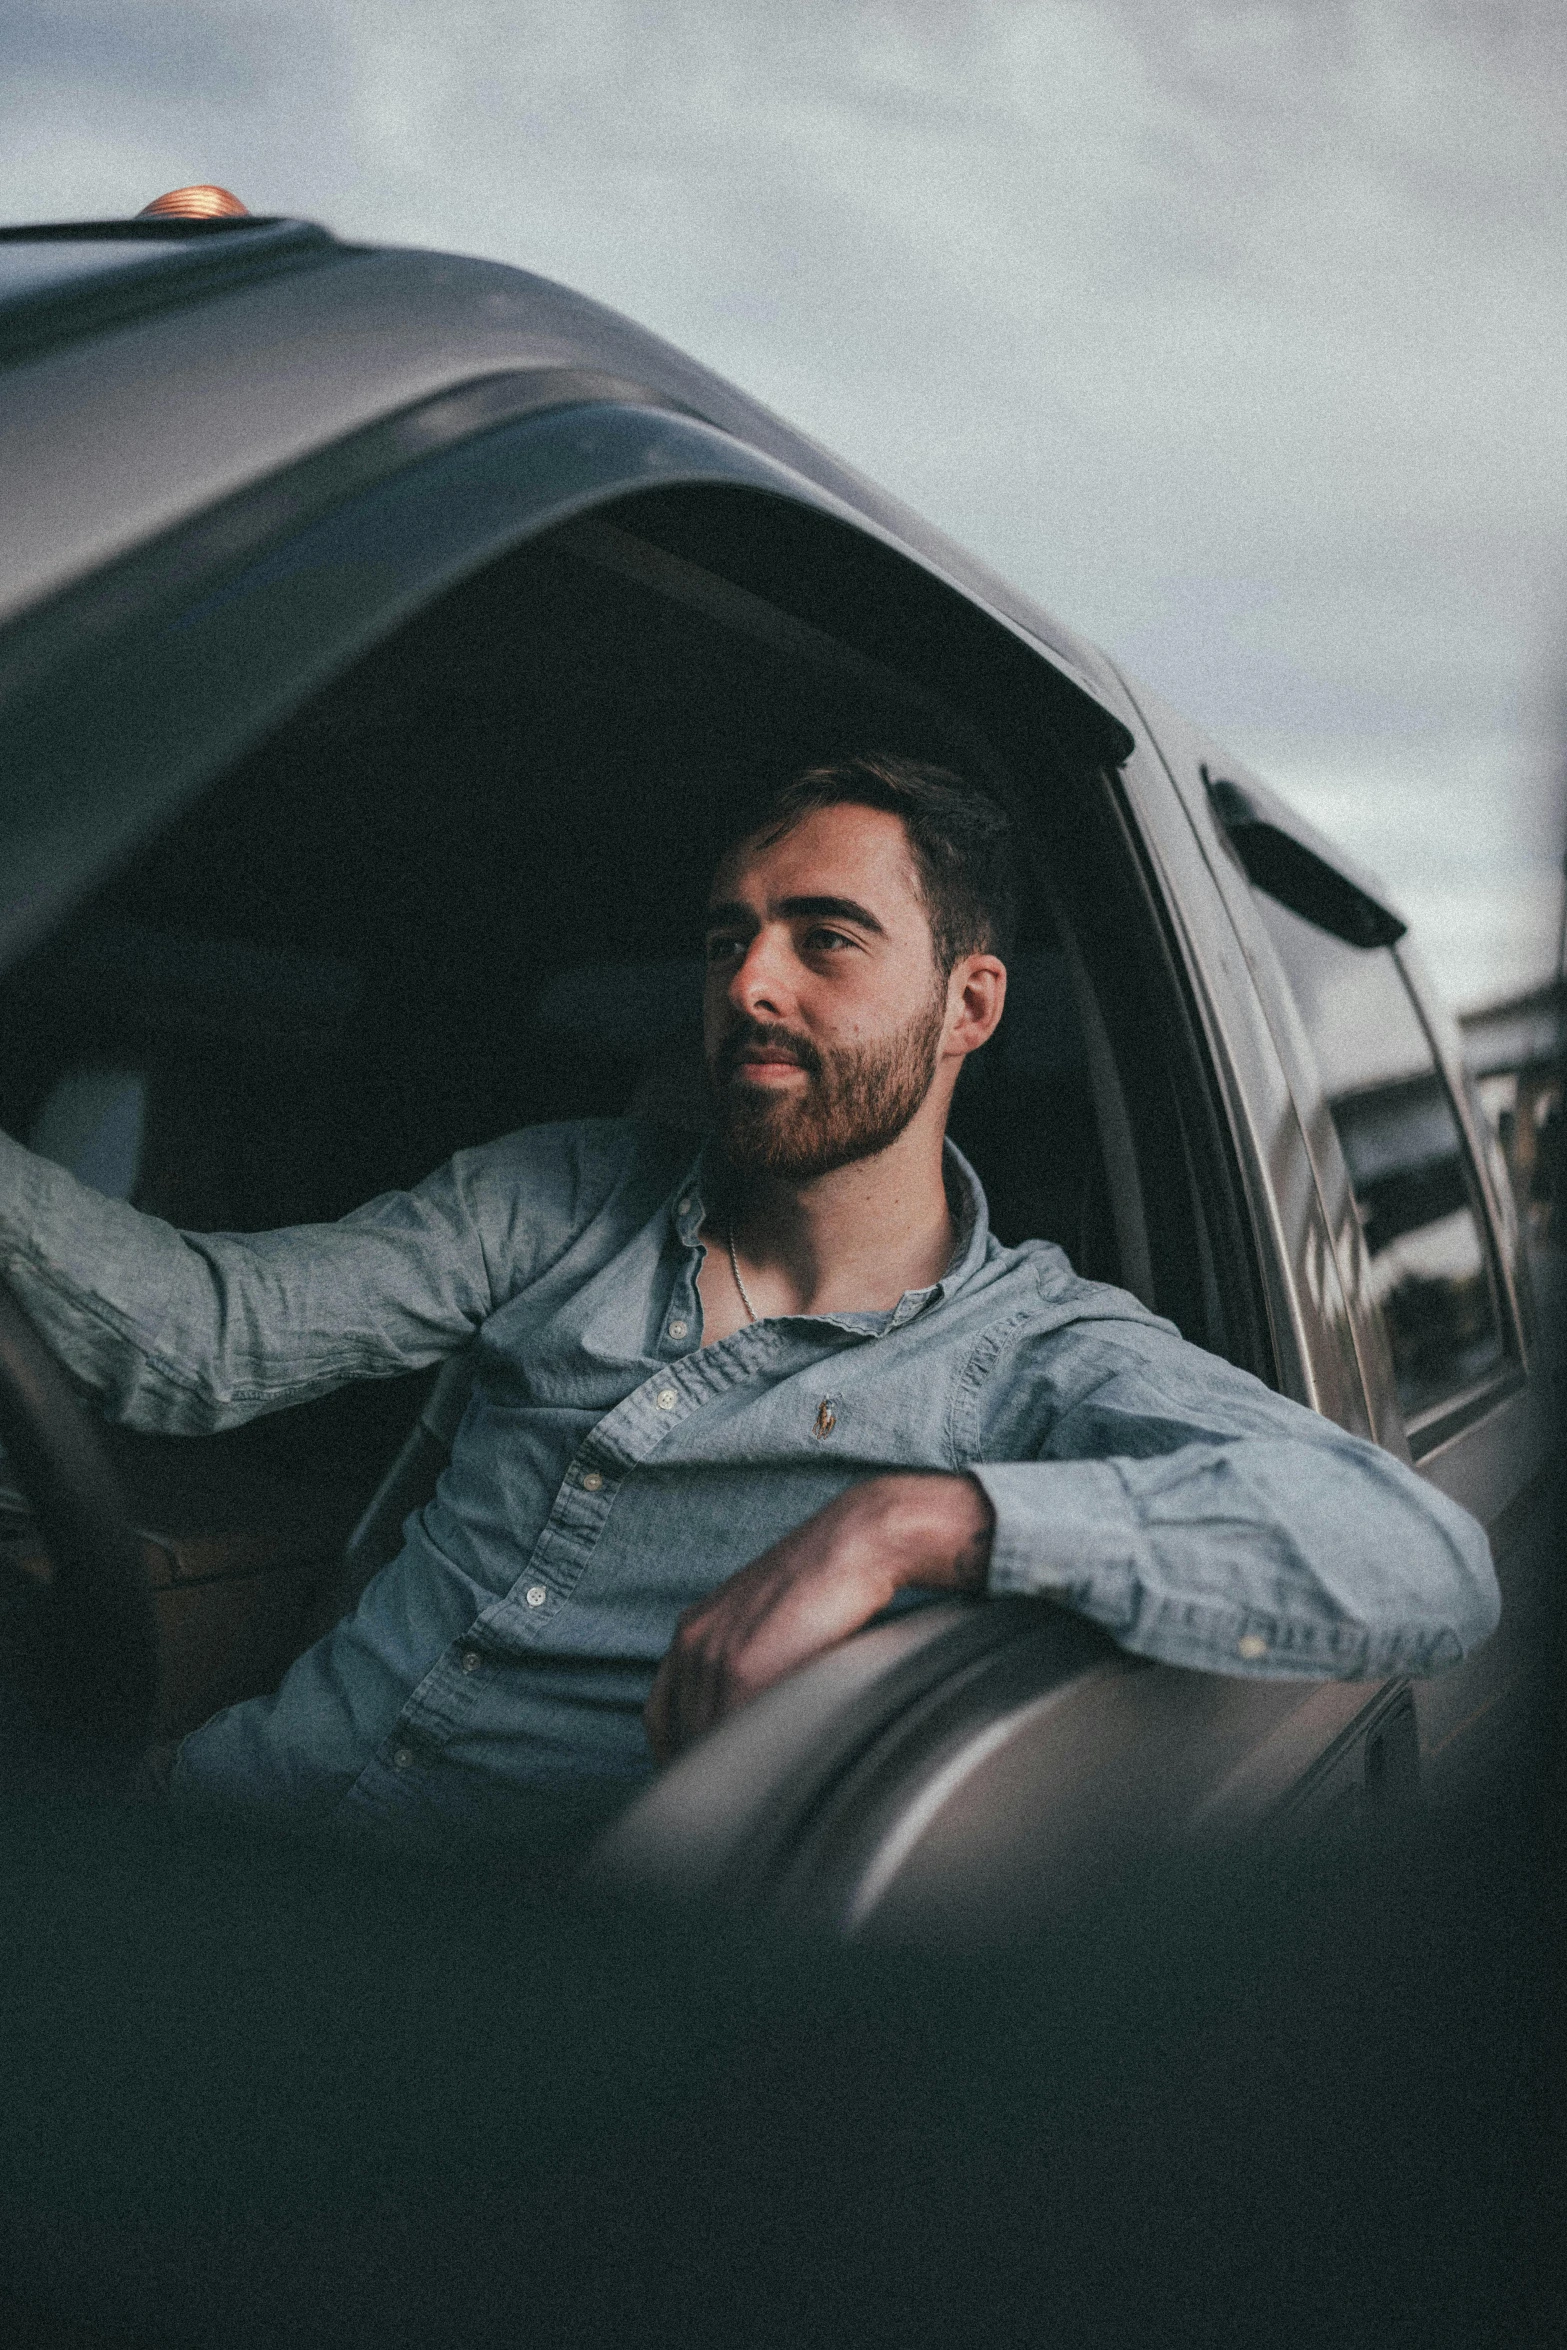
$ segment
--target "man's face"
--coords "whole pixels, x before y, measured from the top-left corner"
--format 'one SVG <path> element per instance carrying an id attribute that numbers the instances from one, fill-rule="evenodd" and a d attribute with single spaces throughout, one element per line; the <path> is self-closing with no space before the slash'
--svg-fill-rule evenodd
<path id="1" fill-rule="evenodd" d="M 708 919 L 704 1049 L 726 1153 L 739 1172 L 802 1181 L 878 1152 L 902 1133 L 930 1093 L 945 1021 L 947 990 L 935 967 L 929 922 L 902 822 L 888 811 L 843 804 L 811 813 L 778 839 L 744 842 L 715 874 Z"/>

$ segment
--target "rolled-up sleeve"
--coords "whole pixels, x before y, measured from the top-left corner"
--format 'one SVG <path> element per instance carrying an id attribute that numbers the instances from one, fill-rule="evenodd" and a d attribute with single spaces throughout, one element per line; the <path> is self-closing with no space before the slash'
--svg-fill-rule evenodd
<path id="1" fill-rule="evenodd" d="M 981 1459 L 970 1464 L 996 1515 L 989 1586 L 994 1593 L 1049 1594 L 1102 1625 L 1126 1649 L 1181 1666 L 1240 1675 L 1358 1678 L 1432 1674 L 1469 1653 L 1495 1629 L 1501 1604 L 1485 1532 L 1471 1516 L 1390 1454 L 1268 1390 L 1253 1378 L 1182 1340 L 1168 1325 L 1124 1319 L 1079 1321 L 1023 1343 L 997 1370 L 997 1420 L 1017 1426 L 1031 1398 L 1040 1423 L 1031 1458 Z"/>

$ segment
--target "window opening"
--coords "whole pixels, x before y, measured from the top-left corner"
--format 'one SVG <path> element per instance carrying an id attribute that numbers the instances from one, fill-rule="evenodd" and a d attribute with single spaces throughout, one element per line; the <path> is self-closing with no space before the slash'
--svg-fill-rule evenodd
<path id="1" fill-rule="evenodd" d="M 701 530 L 665 547 L 637 535 L 655 517 L 671 538 L 684 507 L 668 492 L 554 533 L 452 590 L 367 655 L 206 791 L 85 903 L 62 938 L 10 974 L 0 992 L 0 1118 L 18 1134 L 59 1124 L 57 1090 L 73 1068 L 138 1074 L 142 1133 L 119 1171 L 136 1203 L 191 1228 L 260 1228 L 342 1214 L 377 1192 L 416 1181 L 453 1150 L 549 1118 L 641 1113 L 693 1130 L 702 1122 L 697 940 L 709 858 L 732 824 L 734 780 L 764 747 L 781 764 L 868 742 L 965 765 L 1014 802 L 1031 877 L 1007 1021 L 964 1076 L 952 1129 L 984 1179 L 1000 1238 L 1057 1240 L 1085 1275 L 1129 1285 L 1205 1343 L 1222 1343 L 1207 1232 L 1192 1239 L 1201 1186 L 1170 1108 L 1170 1057 L 1129 939 L 1150 929 L 1125 847 L 1099 814 L 1102 780 L 1063 736 L 1044 665 L 960 604 L 845 532 L 824 552 L 811 520 L 727 492 L 721 505 L 752 585 L 708 569 Z M 265 1449 L 283 1442 L 281 1421 L 217 1441 Z M 925 613 L 913 652 L 899 633 Z"/>

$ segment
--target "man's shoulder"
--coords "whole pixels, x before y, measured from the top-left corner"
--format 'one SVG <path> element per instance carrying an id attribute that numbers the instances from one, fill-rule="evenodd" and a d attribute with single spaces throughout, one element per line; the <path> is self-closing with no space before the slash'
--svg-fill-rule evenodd
<path id="1" fill-rule="evenodd" d="M 629 1173 L 646 1170 L 675 1181 L 692 1161 L 701 1140 L 634 1116 L 550 1122 L 524 1126 L 456 1154 L 453 1164 L 468 1175 L 513 1180 L 557 1176 L 577 1180 L 596 1171 L 612 1182 Z"/>
<path id="2" fill-rule="evenodd" d="M 1009 1246 L 993 1238 L 972 1286 L 977 1300 L 984 1299 L 988 1313 L 1005 1317 L 1021 1336 L 1081 1322 L 1119 1323 L 1174 1334 L 1174 1326 L 1124 1288 L 1078 1275 L 1062 1245 L 1037 1238 Z"/>
<path id="3" fill-rule="evenodd" d="M 495 1304 L 504 1303 L 549 1271 L 590 1232 L 597 1230 L 611 1254 L 676 1191 L 700 1143 L 633 1117 L 554 1122 L 520 1128 L 458 1153 L 426 1186 L 439 1214 L 457 1214 L 478 1236 L 489 1268 Z"/>
<path id="4" fill-rule="evenodd" d="M 582 1231 L 618 1204 L 638 1222 L 678 1185 L 694 1159 L 700 1140 L 634 1117 L 552 1122 L 520 1128 L 455 1155 L 449 1174 L 481 1229 L 497 1236 L 528 1226 L 538 1242 L 552 1232 L 560 1242 Z"/>

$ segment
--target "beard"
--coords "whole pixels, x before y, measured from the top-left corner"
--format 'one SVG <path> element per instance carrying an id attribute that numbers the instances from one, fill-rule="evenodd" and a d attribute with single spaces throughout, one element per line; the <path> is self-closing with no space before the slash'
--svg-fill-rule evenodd
<path id="1" fill-rule="evenodd" d="M 877 1154 L 898 1138 L 926 1099 L 936 1074 L 936 1049 L 945 1016 L 945 989 L 893 1037 L 859 1050 L 828 1051 L 776 1024 L 744 1021 L 726 1037 L 709 1064 L 709 1082 L 716 1104 L 719 1135 L 731 1167 L 742 1177 L 768 1176 L 800 1183 Z M 759 1043 L 783 1048 L 805 1072 L 807 1085 L 785 1099 L 738 1077 L 740 1054 Z"/>

